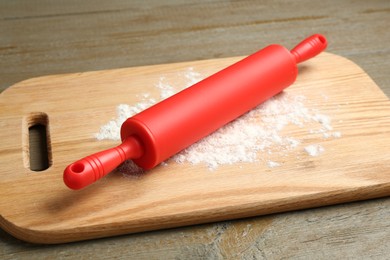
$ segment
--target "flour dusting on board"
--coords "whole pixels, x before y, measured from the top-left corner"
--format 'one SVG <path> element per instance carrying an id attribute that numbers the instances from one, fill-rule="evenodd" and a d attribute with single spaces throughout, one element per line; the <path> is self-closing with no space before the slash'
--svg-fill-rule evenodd
<path id="1" fill-rule="evenodd" d="M 256 162 L 263 162 L 270 168 L 280 167 L 283 163 L 274 159 L 276 154 L 280 158 L 291 153 L 304 151 L 309 156 L 319 156 L 326 150 L 318 144 L 308 144 L 302 148 L 303 139 L 286 135 L 283 130 L 287 127 L 293 127 L 306 130 L 307 135 L 321 135 L 324 139 L 341 137 L 341 133 L 333 130 L 330 117 L 321 113 L 317 110 L 308 108 L 305 104 L 306 98 L 302 95 L 294 95 L 285 91 L 265 102 L 242 116 L 172 157 L 163 164 L 167 165 L 173 161 L 177 163 L 205 164 L 211 169 L 215 169 L 219 166 L 241 162 L 251 163 Z M 179 72 L 177 76 L 184 82 L 181 86 L 177 86 L 162 75 L 154 87 L 159 91 L 159 97 L 154 97 L 149 93 L 138 94 L 139 102 L 132 105 L 121 104 L 117 106 L 117 118 L 102 126 L 96 136 L 98 140 L 108 139 L 113 140 L 120 140 L 120 127 L 127 118 L 136 114 L 183 89 L 188 87 L 203 79 L 203 76 L 192 68 L 188 68 L 185 72 Z"/>

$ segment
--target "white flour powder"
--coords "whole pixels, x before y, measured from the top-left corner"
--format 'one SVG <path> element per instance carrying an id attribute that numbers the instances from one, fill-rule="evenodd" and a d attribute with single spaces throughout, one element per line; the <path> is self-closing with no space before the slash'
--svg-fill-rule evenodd
<path id="1" fill-rule="evenodd" d="M 305 97 L 301 95 L 294 95 L 284 92 L 269 100 L 210 135 L 177 154 L 163 164 L 165 165 L 173 161 L 179 163 L 206 164 L 210 169 L 214 169 L 221 165 L 242 162 L 252 163 L 264 161 L 269 168 L 280 167 L 283 164 L 272 159 L 273 154 L 285 156 L 292 151 L 304 151 L 310 156 L 318 156 L 325 151 L 321 145 L 313 144 L 300 148 L 303 140 L 285 135 L 282 130 L 289 125 L 301 129 L 307 129 L 308 135 L 320 135 L 324 138 L 336 138 L 341 137 L 341 132 L 334 132 L 329 117 L 305 106 Z M 130 105 L 120 104 L 117 108 L 117 118 L 110 121 L 105 125 L 101 127 L 100 132 L 96 134 L 96 138 L 100 140 L 107 139 L 120 140 L 120 127 L 126 119 L 185 88 L 194 84 L 203 78 L 201 74 L 190 68 L 183 73 L 178 74 L 185 82 L 181 87 L 175 86 L 163 76 L 155 86 L 159 90 L 160 96 L 158 101 L 148 93 L 144 93 L 138 96 L 140 101 L 136 104 Z"/>
<path id="2" fill-rule="evenodd" d="M 311 144 L 313 145 L 309 145 L 304 148 L 305 151 L 311 156 L 319 156 L 323 151 L 324 153 L 324 149 L 321 145 L 315 144 Z"/>

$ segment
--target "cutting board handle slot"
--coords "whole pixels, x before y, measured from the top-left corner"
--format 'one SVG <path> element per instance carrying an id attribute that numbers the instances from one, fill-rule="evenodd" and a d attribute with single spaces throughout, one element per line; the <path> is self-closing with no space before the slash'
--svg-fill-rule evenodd
<path id="1" fill-rule="evenodd" d="M 24 166 L 29 169 L 33 171 L 38 172 L 43 171 L 49 168 L 52 164 L 52 159 L 51 144 L 49 126 L 49 118 L 47 114 L 42 112 L 33 112 L 23 118 L 22 141 L 23 156 Z"/>

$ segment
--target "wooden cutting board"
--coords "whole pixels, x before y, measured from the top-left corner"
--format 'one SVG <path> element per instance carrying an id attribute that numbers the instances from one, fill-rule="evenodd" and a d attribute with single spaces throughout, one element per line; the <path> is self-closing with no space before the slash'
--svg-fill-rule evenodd
<path id="1" fill-rule="evenodd" d="M 62 173 L 66 165 L 84 156 L 119 144 L 114 141 L 98 141 L 93 137 L 100 127 L 116 116 L 115 108 L 119 103 L 136 104 L 143 92 L 156 92 L 155 85 L 163 75 L 174 81 L 178 73 L 190 67 L 204 75 L 209 75 L 237 61 L 240 57 L 71 74 L 48 76 L 30 79 L 13 85 L 0 95 L 1 148 L 0 153 L 0 226 L 16 237 L 27 241 L 39 243 L 59 243 L 231 219 L 367 199 L 390 195 L 390 101 L 362 69 L 347 59 L 328 53 L 324 53 L 301 66 L 297 82 L 285 91 L 292 94 L 303 94 L 314 109 L 318 109 L 332 118 L 332 126 L 343 135 L 339 138 L 328 138 L 314 137 L 303 130 L 295 129 L 288 133 L 303 140 L 302 146 L 289 154 L 275 159 L 282 162 L 281 166 L 273 168 L 261 163 L 246 163 L 222 166 L 211 172 L 206 166 L 171 163 L 167 166 L 160 166 L 136 178 L 125 177 L 119 172 L 112 173 L 102 180 L 80 191 L 69 190 L 62 182 Z M 46 123 L 50 140 L 49 147 L 51 166 L 46 170 L 38 172 L 30 170 L 28 126 Z M 321 156 L 308 156 L 302 147 L 310 143 L 321 144 L 325 150 Z"/>

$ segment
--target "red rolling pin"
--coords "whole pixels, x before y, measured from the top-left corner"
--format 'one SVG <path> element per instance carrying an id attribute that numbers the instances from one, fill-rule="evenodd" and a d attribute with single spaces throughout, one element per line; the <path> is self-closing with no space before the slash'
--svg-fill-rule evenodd
<path id="1" fill-rule="evenodd" d="M 122 144 L 114 148 L 91 155 L 71 164 L 65 169 L 63 178 L 66 185 L 72 189 L 80 189 L 98 180 L 113 170 L 126 160 L 131 159 L 139 166 L 145 169 L 151 169 L 163 161 L 243 114 L 280 92 L 294 82 L 297 76 L 297 64 L 315 56 L 325 49 L 328 43 L 324 36 L 317 34 L 311 36 L 303 41 L 290 51 L 279 45 L 271 45 L 255 53 L 159 103 L 126 120 L 121 127 L 121 134 Z"/>

